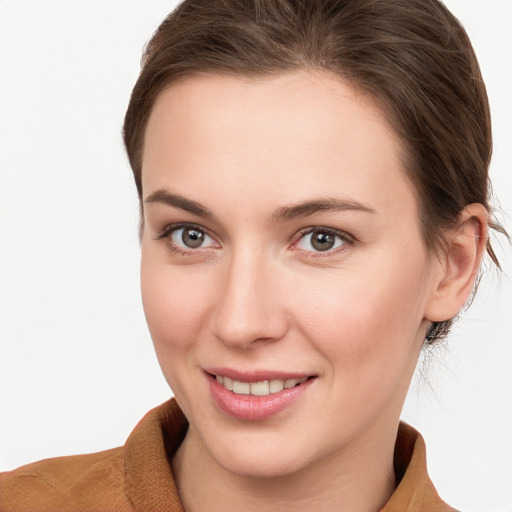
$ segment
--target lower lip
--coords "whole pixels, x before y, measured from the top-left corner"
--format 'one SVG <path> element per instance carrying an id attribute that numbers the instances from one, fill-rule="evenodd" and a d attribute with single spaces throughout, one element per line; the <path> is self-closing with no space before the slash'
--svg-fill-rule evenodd
<path id="1" fill-rule="evenodd" d="M 215 378 L 208 376 L 211 392 L 215 403 L 221 410 L 229 415 L 242 420 L 253 421 L 264 420 L 279 413 L 286 408 L 290 406 L 308 390 L 314 379 L 309 379 L 303 383 L 297 386 L 264 396 L 237 394 L 233 393 L 217 382 Z"/>

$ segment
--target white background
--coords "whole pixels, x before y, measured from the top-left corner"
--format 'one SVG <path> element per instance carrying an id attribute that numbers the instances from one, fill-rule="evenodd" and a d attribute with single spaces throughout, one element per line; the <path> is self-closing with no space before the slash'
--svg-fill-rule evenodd
<path id="1" fill-rule="evenodd" d="M 120 445 L 145 412 L 171 396 L 154 356 L 144 321 L 138 283 L 137 197 L 119 134 L 129 94 L 137 75 L 142 45 L 176 2 L 159 0 L 0 0 L 0 471 L 46 457 L 95 451 Z M 427 441 L 430 473 L 441 495 L 451 504 L 468 512 L 512 512 L 512 283 L 507 276 L 485 280 L 476 301 L 445 347 L 427 362 L 427 380 L 415 380 L 403 416 L 422 431 Z M 509 228 L 512 203 L 512 69 L 512 0 L 448 0 L 447 5 L 465 24 L 480 58 L 492 106 L 495 140 L 492 176 Z M 511 274 L 510 250 L 505 244 L 501 253 L 506 273 Z"/>

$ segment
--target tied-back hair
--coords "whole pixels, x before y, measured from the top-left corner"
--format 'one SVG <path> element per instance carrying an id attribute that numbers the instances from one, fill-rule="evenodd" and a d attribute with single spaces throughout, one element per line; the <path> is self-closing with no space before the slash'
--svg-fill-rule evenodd
<path id="1" fill-rule="evenodd" d="M 488 171 L 492 150 L 492 140 L 488 99 L 476 56 L 464 28 L 439 0 L 184 0 L 161 24 L 145 48 L 140 76 L 133 90 L 124 123 L 124 140 L 142 206 L 142 176 L 145 131 L 157 95 L 172 83 L 190 77 L 214 73 L 234 76 L 259 77 L 299 70 L 320 70 L 334 74 L 374 100 L 402 141 L 402 160 L 404 169 L 416 192 L 422 237 L 428 250 L 438 254 L 446 244 L 445 233 L 456 226 L 462 210 L 471 203 L 481 203 L 489 212 L 489 227 L 506 235 L 505 229 L 492 216 Z M 433 324 L 426 343 L 432 343 L 448 334 L 452 320 Z M 486 251 L 499 269 L 499 263 L 490 241 Z"/>

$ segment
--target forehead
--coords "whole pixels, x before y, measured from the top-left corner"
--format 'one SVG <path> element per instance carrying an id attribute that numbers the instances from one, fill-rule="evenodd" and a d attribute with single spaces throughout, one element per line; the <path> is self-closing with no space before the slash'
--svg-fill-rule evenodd
<path id="1" fill-rule="evenodd" d="M 217 197 L 223 197 L 237 188 L 238 197 L 257 198 L 261 207 L 265 201 L 307 200 L 309 195 L 341 194 L 355 196 L 360 200 L 394 201 L 397 194 L 411 193 L 410 185 L 404 173 L 401 158 L 401 142 L 373 101 L 337 77 L 324 72 L 301 71 L 254 79 L 211 75 L 186 79 L 165 89 L 157 98 L 148 123 L 142 170 L 144 196 L 160 188 L 177 187 L 195 191 L 197 200 L 204 200 L 215 191 Z"/>

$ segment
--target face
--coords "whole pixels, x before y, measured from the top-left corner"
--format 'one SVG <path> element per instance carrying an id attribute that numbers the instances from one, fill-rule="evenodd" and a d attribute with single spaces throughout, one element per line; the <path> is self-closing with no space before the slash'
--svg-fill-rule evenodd
<path id="1" fill-rule="evenodd" d="M 345 457 L 388 432 L 395 433 L 397 421 L 427 327 L 425 312 L 431 294 L 435 264 L 422 243 L 415 194 L 400 161 L 400 142 L 372 102 L 343 82 L 327 74 L 304 71 L 257 79 L 216 76 L 191 78 L 167 88 L 157 99 L 147 128 L 143 165 L 144 225 L 141 274 L 144 309 L 160 365 L 191 426 L 187 435 L 221 468 L 240 474 L 267 476 L 296 472 L 327 458 Z"/>

